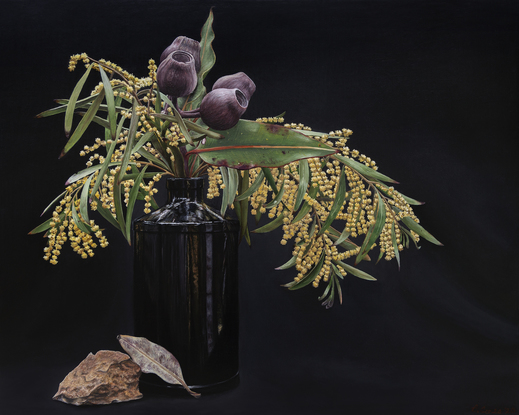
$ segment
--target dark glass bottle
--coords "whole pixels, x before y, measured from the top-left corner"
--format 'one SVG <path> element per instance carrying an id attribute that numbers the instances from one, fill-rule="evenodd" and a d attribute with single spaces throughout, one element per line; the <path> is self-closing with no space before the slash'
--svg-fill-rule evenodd
<path id="1" fill-rule="evenodd" d="M 186 383 L 196 389 L 212 387 L 236 379 L 238 372 L 238 334 L 239 330 L 238 277 L 238 248 L 239 226 L 238 221 L 221 217 L 216 211 L 203 203 L 204 178 L 175 178 L 167 180 L 168 200 L 165 206 L 139 219 L 134 222 L 134 335 L 147 339 L 162 346 L 172 353 L 180 363 Z M 160 384 L 162 380 L 154 375 L 148 375 L 146 381 Z"/>

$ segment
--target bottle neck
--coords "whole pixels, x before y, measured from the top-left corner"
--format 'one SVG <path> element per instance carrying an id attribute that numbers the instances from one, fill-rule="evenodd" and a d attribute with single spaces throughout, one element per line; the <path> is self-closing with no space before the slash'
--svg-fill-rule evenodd
<path id="1" fill-rule="evenodd" d="M 171 203 L 175 199 L 188 199 L 194 201 L 203 202 L 204 181 L 203 177 L 195 177 L 191 178 L 168 178 L 166 184 L 168 195 L 167 204 Z"/>

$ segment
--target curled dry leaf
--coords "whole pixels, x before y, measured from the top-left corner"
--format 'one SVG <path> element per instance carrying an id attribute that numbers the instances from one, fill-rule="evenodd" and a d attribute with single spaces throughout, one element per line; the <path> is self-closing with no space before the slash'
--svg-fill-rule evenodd
<path id="1" fill-rule="evenodd" d="M 157 375 L 166 382 L 172 384 L 181 384 L 190 394 L 196 398 L 200 397 L 200 394 L 195 392 L 190 389 L 184 380 L 179 362 L 171 353 L 164 348 L 150 341 L 143 337 L 136 337 L 125 335 L 119 335 L 118 340 L 123 348 L 140 367 L 143 373 L 152 373 Z"/>

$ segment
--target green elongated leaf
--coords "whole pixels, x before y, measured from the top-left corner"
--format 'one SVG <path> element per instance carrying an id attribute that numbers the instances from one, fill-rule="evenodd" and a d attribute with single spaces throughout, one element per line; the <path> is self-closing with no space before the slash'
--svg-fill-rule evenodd
<path id="1" fill-rule="evenodd" d="M 269 168 L 263 167 L 262 170 L 272 190 L 275 194 L 278 194 L 278 191 L 276 183 L 271 172 Z"/>
<path id="2" fill-rule="evenodd" d="M 94 116 L 92 120 L 92 122 L 93 122 L 103 127 L 104 128 L 109 129 L 109 124 L 107 120 L 98 116 Z M 77 112 L 75 113 L 83 117 L 86 115 L 86 112 Z"/>
<path id="3" fill-rule="evenodd" d="M 332 268 L 335 273 L 340 279 L 344 279 L 344 278 L 338 269 L 336 265 L 332 263 Z"/>
<path id="4" fill-rule="evenodd" d="M 89 66 L 84 74 L 80 79 L 76 85 L 72 93 L 66 108 L 65 115 L 65 119 L 64 124 L 65 134 L 67 138 L 70 137 L 72 126 L 73 120 L 73 116 L 76 106 L 77 100 L 86 81 L 92 69 L 92 65 Z"/>
<path id="5" fill-rule="evenodd" d="M 94 174 L 92 174 L 87 180 L 84 184 L 81 192 L 80 203 L 80 212 L 82 217 L 84 221 L 88 223 L 89 221 L 88 209 L 89 201 L 90 188 L 90 184 L 94 176 Z"/>
<path id="6" fill-rule="evenodd" d="M 133 173 L 128 173 L 123 176 L 122 180 L 123 182 L 129 180 L 136 180 L 140 173 L 138 170 L 137 172 Z M 143 179 L 150 179 L 157 175 L 157 172 L 146 172 L 143 177 Z"/>
<path id="7" fill-rule="evenodd" d="M 240 212 L 239 216 L 240 224 L 240 237 L 245 237 L 247 242 L 249 246 L 251 245 L 250 236 L 248 228 L 248 218 L 249 202 L 247 198 L 244 199 L 237 202 L 235 198 L 235 206 L 239 206 Z M 245 170 L 243 173 L 243 177 L 240 173 L 238 176 L 240 180 L 239 193 L 242 194 L 248 190 L 249 186 L 249 171 Z"/>
<path id="8" fill-rule="evenodd" d="M 370 230 L 366 236 L 364 242 L 356 259 L 356 264 L 359 263 L 370 250 L 372 246 L 380 235 L 385 224 L 386 217 L 386 213 L 385 204 L 379 193 L 377 191 L 378 201 L 377 214 L 375 224 L 371 226 Z"/>
<path id="9" fill-rule="evenodd" d="M 173 111 L 177 120 L 177 123 L 181 131 L 181 132 L 184 136 L 189 144 L 194 145 L 194 142 L 190 135 L 186 125 L 183 119 L 174 105 L 171 108 Z"/>
<path id="10" fill-rule="evenodd" d="M 79 140 L 82 136 L 90 124 L 95 115 L 104 96 L 104 89 L 98 95 L 83 117 L 80 121 L 74 132 L 66 144 L 60 155 L 60 158 L 64 156 Z"/>
<path id="11" fill-rule="evenodd" d="M 141 171 L 137 178 L 135 179 L 134 184 L 130 192 L 129 199 L 127 207 L 126 216 L 126 235 L 131 235 L 131 231 L 132 217 L 136 200 L 139 192 L 140 186 L 145 174 L 146 170 L 148 166 L 145 166 Z M 127 240 L 130 242 L 130 239 Z"/>
<path id="12" fill-rule="evenodd" d="M 370 281 L 376 281 L 376 278 L 373 277 L 369 274 L 341 261 L 333 260 L 332 261 L 333 263 L 337 265 L 342 267 L 345 271 L 359 278 Z"/>
<path id="13" fill-rule="evenodd" d="M 261 123 L 252 121 L 241 120 L 232 128 L 225 131 L 216 131 L 225 137 L 221 140 L 215 140 L 208 137 L 205 143 L 189 153 L 198 154 L 207 164 L 244 169 L 249 169 L 255 167 L 279 167 L 304 158 L 328 156 L 334 154 L 335 150 L 324 144 L 300 133 L 278 125 Z"/>
<path id="14" fill-rule="evenodd" d="M 159 91 L 158 86 L 154 91 L 156 99 L 155 100 L 155 106 L 154 106 L 156 114 L 157 113 L 161 113 L 162 109 L 162 102 L 160 90 Z"/>
<path id="15" fill-rule="evenodd" d="M 344 202 L 345 197 L 346 193 L 346 179 L 344 171 L 344 166 L 341 171 L 339 182 L 336 192 L 336 196 L 333 203 L 330 211 L 326 220 L 319 231 L 318 235 L 322 235 L 331 225 L 337 216 Z"/>
<path id="16" fill-rule="evenodd" d="M 116 219 L 119 225 L 119 227 L 124 236 L 129 243 L 131 240 L 130 235 L 127 231 L 125 217 L 123 211 L 123 203 L 121 198 L 122 194 L 122 185 L 120 180 L 118 176 L 125 173 L 123 173 L 120 170 L 116 175 L 114 182 L 113 191 L 113 197 L 116 215 Z"/>
<path id="17" fill-rule="evenodd" d="M 206 89 L 203 82 L 205 78 L 215 63 L 216 57 L 212 45 L 212 43 L 215 37 L 212 25 L 214 18 L 212 11 L 212 9 L 201 31 L 200 50 L 201 67 L 198 76 L 198 81 L 197 86 L 193 92 L 189 96 L 182 100 L 180 106 L 185 110 L 190 110 L 196 108 L 198 108 L 202 100 L 206 93 Z"/>
<path id="18" fill-rule="evenodd" d="M 279 216 L 270 222 L 263 226 L 254 230 L 253 233 L 268 233 L 282 225 L 284 217 L 283 213 L 282 212 Z"/>
<path id="19" fill-rule="evenodd" d="M 296 223 L 300 220 L 304 218 L 308 212 L 312 209 L 310 205 L 309 205 L 307 201 L 305 201 L 299 211 L 295 218 L 293 219 L 292 224 Z M 311 188 L 308 193 L 309 197 L 314 198 L 315 198 L 316 195 L 318 191 L 318 187 L 311 187 Z"/>
<path id="20" fill-rule="evenodd" d="M 139 120 L 137 113 L 137 102 L 138 101 L 134 100 L 132 110 L 132 112 L 126 145 L 121 162 L 121 166 L 120 170 L 122 174 L 119 178 L 125 174 L 132 152 L 137 129 Z M 117 184 L 120 184 L 120 181 L 118 181 Z"/>
<path id="21" fill-rule="evenodd" d="M 116 137 L 116 114 L 115 101 L 113 91 L 110 82 L 107 75 L 100 64 L 99 68 L 105 92 L 105 97 L 108 110 L 108 118 L 109 128 L 111 135 L 113 141 Z"/>
<path id="22" fill-rule="evenodd" d="M 340 282 L 336 275 L 333 275 L 331 279 L 330 277 L 331 281 L 333 279 L 335 283 L 336 289 L 337 287 L 337 291 L 339 298 L 339 303 L 342 304 L 342 290 L 340 284 Z"/>
<path id="23" fill-rule="evenodd" d="M 270 209 L 273 208 L 278 205 L 281 201 L 285 192 L 284 181 L 283 181 L 281 185 L 281 187 L 278 192 L 274 199 L 273 199 L 267 204 L 265 206 L 266 209 Z"/>
<path id="24" fill-rule="evenodd" d="M 188 129 L 207 136 L 214 139 L 222 139 L 223 137 L 221 134 L 217 133 L 184 118 L 184 124 Z M 156 114 L 151 114 L 152 116 L 172 122 L 178 123 L 177 117 L 169 114 L 165 114 L 155 113 Z M 167 102 L 172 103 L 166 96 L 161 93 L 161 97 Z"/>
<path id="25" fill-rule="evenodd" d="M 133 146 L 132 150 L 132 154 L 136 153 L 141 149 L 144 144 L 151 140 L 151 139 L 154 135 L 154 133 L 153 131 L 149 131 L 141 137 L 137 143 Z"/>
<path id="26" fill-rule="evenodd" d="M 57 201 L 62 199 L 63 197 L 67 192 L 67 190 L 66 190 L 63 192 L 54 199 L 52 200 L 54 201 L 50 202 L 40 215 L 41 216 L 42 216 L 52 207 L 57 203 Z"/>
<path id="27" fill-rule="evenodd" d="M 239 174 L 237 170 L 235 169 L 228 169 L 228 177 L 229 181 L 228 192 L 229 192 L 228 199 L 228 206 L 231 206 L 234 202 L 239 185 Z"/>
<path id="28" fill-rule="evenodd" d="M 261 210 L 262 205 L 263 207 L 263 202 L 260 202 L 258 207 L 257 210 L 255 217 L 255 221 L 256 225 L 258 225 L 262 215 Z"/>
<path id="29" fill-rule="evenodd" d="M 92 196 L 95 196 L 101 184 L 110 164 L 111 159 L 114 151 L 117 145 L 117 141 L 113 140 L 109 145 L 105 159 L 100 169 L 95 183 L 91 193 Z M 105 130 L 105 139 L 110 134 L 108 130 Z"/>
<path id="30" fill-rule="evenodd" d="M 344 229 L 337 240 L 334 243 L 335 246 L 342 244 L 343 242 L 347 240 L 350 234 L 351 233 L 346 230 L 346 226 Z"/>
<path id="31" fill-rule="evenodd" d="M 308 185 L 310 178 L 310 171 L 308 162 L 305 158 L 299 161 L 299 182 L 298 189 L 294 206 L 294 211 L 298 210 L 303 200 L 304 196 L 307 191 Z"/>
<path id="32" fill-rule="evenodd" d="M 76 197 L 73 198 L 71 205 L 71 211 L 73 220 L 76 225 L 81 231 L 85 233 L 90 234 L 90 226 L 84 223 L 82 219 L 80 219 L 75 205 Z"/>
<path id="33" fill-rule="evenodd" d="M 174 158 L 173 164 L 174 172 L 177 177 L 185 177 L 184 162 L 183 156 L 178 147 L 174 146 L 169 147 L 171 148 Z"/>
<path id="34" fill-rule="evenodd" d="M 141 147 L 138 152 L 140 154 L 148 160 L 148 161 L 165 170 L 168 171 L 170 170 L 169 166 L 163 161 L 150 153 L 142 147 Z"/>
<path id="35" fill-rule="evenodd" d="M 399 192 L 393 191 L 396 193 L 400 194 L 407 203 L 411 205 L 423 205 L 424 203 L 425 202 L 421 202 L 414 199 L 406 196 Z M 392 197 L 387 190 L 381 189 L 383 188 L 378 188 L 378 190 L 388 197 Z"/>
<path id="36" fill-rule="evenodd" d="M 330 227 L 326 232 L 326 234 L 334 243 L 343 248 L 347 250 L 351 250 L 359 248 L 358 247 L 358 245 L 347 239 L 342 241 L 343 242 L 337 243 L 337 242 L 340 237 L 341 234 L 337 231 L 336 233 L 334 229 Z M 369 256 L 370 255 L 366 255 L 363 260 L 369 261 L 371 260 Z M 330 231 L 334 231 L 333 233 Z"/>
<path id="37" fill-rule="evenodd" d="M 398 244 L 396 238 L 395 226 L 395 222 L 393 222 L 392 225 L 391 235 L 392 239 L 392 243 L 394 251 L 398 266 L 398 269 L 400 269 L 400 256 L 398 248 Z"/>
<path id="38" fill-rule="evenodd" d="M 70 176 L 66 183 L 66 185 L 72 184 L 73 183 L 80 179 L 89 175 L 102 168 L 103 164 L 98 164 L 86 168 L 83 170 Z M 119 162 L 110 162 L 109 164 L 108 162 L 108 167 L 119 165 Z"/>
<path id="39" fill-rule="evenodd" d="M 398 183 L 398 182 L 361 163 L 349 158 L 337 154 L 332 156 L 348 167 L 349 167 L 369 179 L 382 182 Z"/>
<path id="40" fill-rule="evenodd" d="M 96 202 L 97 204 L 97 210 L 105 220 L 106 220 L 116 229 L 120 231 L 121 229 L 119 224 L 115 218 L 113 216 L 110 210 L 107 209 L 102 206 L 102 202 L 96 197 L 92 197 L 92 200 Z"/>
<path id="41" fill-rule="evenodd" d="M 229 205 L 229 175 L 228 171 L 229 169 L 225 167 L 220 167 L 220 170 L 224 187 L 222 196 L 221 209 L 220 213 L 223 217 Z"/>
<path id="42" fill-rule="evenodd" d="M 55 219 L 54 218 L 50 218 L 30 231 L 28 234 L 31 235 L 44 232 L 51 228 L 51 227 L 50 223 L 55 221 Z M 64 213 L 60 214 L 60 218 L 64 217 Z"/>
<path id="43" fill-rule="evenodd" d="M 51 116 L 66 112 L 69 101 L 68 99 L 64 100 L 58 99 L 54 101 L 62 105 L 58 107 L 52 108 L 48 110 L 44 111 L 36 116 L 36 118 L 42 118 Z M 97 95 L 92 95 L 76 102 L 76 108 L 81 108 L 86 107 L 86 104 L 90 103 L 95 100 Z"/>
<path id="44" fill-rule="evenodd" d="M 279 270 L 283 270 L 288 269 L 296 265 L 297 260 L 297 256 L 291 256 L 293 257 L 284 264 L 274 269 Z"/>
<path id="45" fill-rule="evenodd" d="M 296 282 L 294 280 L 294 284 L 290 283 L 285 285 L 286 288 L 287 286 L 290 290 L 294 290 L 302 288 L 308 285 L 313 282 L 321 270 L 323 265 L 325 256 L 323 252 L 319 261 L 309 273 L 303 277 L 300 281 Z"/>
<path id="46" fill-rule="evenodd" d="M 244 192 L 239 195 L 234 199 L 237 201 L 241 201 L 248 198 L 250 196 L 259 189 L 259 188 L 263 182 L 264 176 L 264 175 L 263 171 L 260 171 L 260 172 L 257 176 L 253 184 Z"/>
<path id="47" fill-rule="evenodd" d="M 421 202 L 419 201 L 404 195 L 401 192 L 400 194 L 408 204 L 413 205 L 421 205 L 425 204 L 425 202 Z"/>
<path id="48" fill-rule="evenodd" d="M 406 216 L 406 217 L 401 218 L 402 222 L 411 230 L 415 232 L 422 237 L 432 243 L 440 246 L 444 245 L 439 241 L 431 234 L 427 231 L 419 224 L 414 221 L 411 217 Z"/>
<path id="49" fill-rule="evenodd" d="M 318 296 L 318 301 L 322 301 L 327 295 L 333 287 L 333 279 L 330 279 L 326 288 L 322 295 L 319 298 Z M 333 289 L 332 292 L 333 294 Z M 332 293 L 331 295 L 333 295 Z"/>

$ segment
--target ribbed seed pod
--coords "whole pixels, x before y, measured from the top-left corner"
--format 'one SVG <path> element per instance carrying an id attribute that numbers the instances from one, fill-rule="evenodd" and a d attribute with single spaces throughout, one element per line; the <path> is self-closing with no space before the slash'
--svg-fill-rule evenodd
<path id="1" fill-rule="evenodd" d="M 188 95 L 196 89 L 197 81 L 197 75 L 195 67 L 195 62 L 193 57 L 190 53 L 180 50 L 176 50 L 168 55 L 162 62 L 157 70 L 157 81 L 159 88 L 162 93 L 176 97 L 183 97 Z"/>
<path id="2" fill-rule="evenodd" d="M 250 101 L 251 97 L 255 91 L 256 87 L 253 81 L 243 72 L 238 72 L 238 73 L 230 75 L 225 76 L 218 79 L 214 84 L 212 90 L 220 89 L 221 88 L 232 89 L 236 88 L 243 92 L 248 101 Z"/>
<path id="3" fill-rule="evenodd" d="M 219 88 L 208 93 L 201 102 L 200 109 L 200 115 L 205 124 L 211 128 L 218 130 L 227 130 L 237 124 L 241 116 L 247 108 L 248 104 L 248 100 L 242 91 L 236 88 L 232 89 Z"/>
<path id="4" fill-rule="evenodd" d="M 187 37 L 183 36 L 179 36 L 173 41 L 171 45 L 166 48 L 161 55 L 160 62 L 164 61 L 172 52 L 179 50 L 189 53 L 193 56 L 195 63 L 195 67 L 197 74 L 200 69 L 201 65 L 200 52 L 200 43 L 197 41 Z"/>

